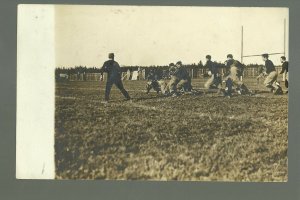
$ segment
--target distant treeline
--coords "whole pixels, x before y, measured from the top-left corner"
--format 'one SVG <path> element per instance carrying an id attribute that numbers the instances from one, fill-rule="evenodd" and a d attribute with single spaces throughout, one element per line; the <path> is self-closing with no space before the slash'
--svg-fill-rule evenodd
<path id="1" fill-rule="evenodd" d="M 101 67 L 97 67 L 93 66 L 94 67 L 80 66 L 77 66 L 73 67 L 58 67 L 55 69 L 55 73 L 56 75 L 63 74 L 69 74 L 67 75 L 74 74 L 95 73 L 101 73 Z M 123 72 L 127 72 L 128 70 L 133 71 L 141 70 L 145 69 L 149 70 L 151 69 L 155 69 L 168 70 L 170 66 L 166 65 L 161 65 L 163 66 L 122 66 L 121 68 Z M 185 64 L 184 66 L 189 69 L 201 69 L 205 68 L 202 62 L 201 61 L 197 64 L 193 63 L 194 64 Z M 245 68 L 249 67 L 253 68 L 257 68 L 262 67 L 262 65 L 254 64 L 247 64 L 249 65 L 245 65 Z M 218 63 L 219 67 L 221 68 L 225 68 L 225 64 L 221 63 Z"/>

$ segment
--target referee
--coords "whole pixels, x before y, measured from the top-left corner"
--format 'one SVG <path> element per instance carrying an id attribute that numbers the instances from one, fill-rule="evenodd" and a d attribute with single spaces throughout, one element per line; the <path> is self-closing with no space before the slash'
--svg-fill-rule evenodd
<path id="1" fill-rule="evenodd" d="M 128 93 L 125 89 L 122 82 L 121 77 L 121 69 L 119 65 L 114 59 L 114 53 L 109 53 L 108 58 L 110 59 L 105 62 L 104 63 L 102 68 L 101 69 L 101 74 L 102 76 L 104 71 L 105 72 L 108 74 L 107 82 L 106 83 L 105 98 L 103 103 L 108 103 L 109 99 L 110 92 L 113 85 L 115 84 L 118 89 L 119 89 L 126 99 L 126 100 L 130 100 L 131 99 Z"/>

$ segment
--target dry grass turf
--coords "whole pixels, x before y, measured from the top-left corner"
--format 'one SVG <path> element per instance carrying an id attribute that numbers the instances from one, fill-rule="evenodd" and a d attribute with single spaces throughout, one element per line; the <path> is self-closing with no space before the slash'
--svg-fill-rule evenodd
<path id="1" fill-rule="evenodd" d="M 199 96 L 187 95 L 174 98 L 158 96 L 153 92 L 148 95 L 144 94 L 145 81 L 124 81 L 125 87 L 133 98 L 132 102 L 125 102 L 119 91 L 114 86 L 111 96 L 112 101 L 106 105 L 99 103 L 103 99 L 105 82 L 61 82 L 56 84 L 55 137 L 55 145 L 56 179 L 98 179 L 163 180 L 237 181 L 287 181 L 287 108 L 288 100 L 287 95 L 277 96 L 265 93 L 254 96 L 235 96 L 230 99 L 213 94 L 197 95 Z M 193 80 L 193 85 L 200 88 L 203 84 L 203 80 Z M 258 89 L 253 80 L 248 80 L 250 88 Z"/>

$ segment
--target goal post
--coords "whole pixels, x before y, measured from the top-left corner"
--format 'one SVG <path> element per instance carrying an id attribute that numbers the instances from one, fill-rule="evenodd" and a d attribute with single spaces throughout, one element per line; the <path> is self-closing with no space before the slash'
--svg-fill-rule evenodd
<path id="1" fill-rule="evenodd" d="M 244 59 L 244 58 L 251 57 L 263 56 L 261 55 L 263 54 L 246 55 L 244 55 L 244 27 L 242 24 L 241 29 L 241 62 L 243 65 Z M 268 53 L 268 55 L 281 55 L 286 56 L 286 19 L 285 17 L 283 24 L 283 30 L 284 28 L 283 33 L 284 37 L 283 40 L 283 52 Z M 244 75 L 244 71 L 243 74 L 240 78 L 241 82 L 242 81 L 245 74 Z M 283 80 L 285 80 L 285 74 L 283 74 Z"/>

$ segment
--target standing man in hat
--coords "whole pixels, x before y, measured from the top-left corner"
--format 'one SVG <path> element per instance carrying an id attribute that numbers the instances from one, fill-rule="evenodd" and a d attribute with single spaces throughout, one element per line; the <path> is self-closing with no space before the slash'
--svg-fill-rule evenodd
<path id="1" fill-rule="evenodd" d="M 261 77 L 265 77 L 264 84 L 266 87 L 270 89 L 270 91 L 274 93 L 275 94 L 281 94 L 282 92 L 282 90 L 277 81 L 277 77 L 278 75 L 274 65 L 272 61 L 270 60 L 269 59 L 269 55 L 267 54 L 262 54 L 262 58 L 265 63 L 264 67 L 260 70 L 260 74 L 257 78 L 259 79 Z"/>
<path id="2" fill-rule="evenodd" d="M 114 59 L 114 53 L 109 53 L 108 57 L 109 59 L 108 61 L 104 62 L 103 66 L 101 69 L 101 74 L 102 76 L 105 71 L 108 75 L 106 84 L 105 97 L 104 103 L 106 103 L 109 101 L 109 97 L 112 86 L 115 84 L 118 89 L 119 89 L 126 99 L 126 100 L 130 100 L 130 97 L 128 93 L 125 89 L 122 82 L 121 77 L 121 69 L 119 65 Z"/>
<path id="3" fill-rule="evenodd" d="M 285 72 L 285 81 L 284 79 L 285 83 L 285 86 L 288 90 L 288 64 L 289 64 L 287 60 L 286 62 L 286 58 L 285 56 L 281 56 L 282 69 L 280 73 L 280 74 L 284 74 Z M 287 92 L 288 94 L 288 91 Z"/>

